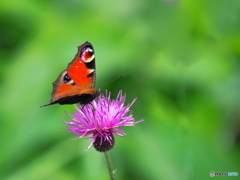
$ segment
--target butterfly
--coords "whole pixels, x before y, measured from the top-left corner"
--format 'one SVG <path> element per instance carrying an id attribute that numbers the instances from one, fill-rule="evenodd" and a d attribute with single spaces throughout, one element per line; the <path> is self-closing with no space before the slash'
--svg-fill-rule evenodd
<path id="1" fill-rule="evenodd" d="M 95 59 L 94 49 L 91 43 L 87 42 L 78 47 L 78 51 L 73 60 L 68 65 L 67 69 L 60 73 L 59 77 L 57 79 L 53 84 L 53 91 L 51 97 L 51 103 L 41 106 L 42 107 L 54 104 L 69 104 L 80 103 L 81 105 L 85 105 L 93 101 L 100 94 L 100 90 L 95 89 L 96 80 L 96 76 Z"/>

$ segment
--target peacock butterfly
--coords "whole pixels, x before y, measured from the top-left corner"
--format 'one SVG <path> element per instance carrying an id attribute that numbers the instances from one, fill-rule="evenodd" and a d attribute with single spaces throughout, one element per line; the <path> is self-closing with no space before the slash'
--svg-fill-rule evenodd
<path id="1" fill-rule="evenodd" d="M 89 103 L 93 100 L 100 94 L 100 90 L 95 90 L 96 71 L 95 64 L 95 59 L 94 50 L 92 44 L 86 41 L 85 43 L 78 47 L 78 51 L 71 63 L 69 63 L 67 69 L 62 72 L 57 79 L 53 84 L 53 89 L 51 101 L 50 103 L 42 106 L 41 107 L 59 103 L 60 104 L 69 104 L 80 103 L 81 105 L 85 105 Z"/>

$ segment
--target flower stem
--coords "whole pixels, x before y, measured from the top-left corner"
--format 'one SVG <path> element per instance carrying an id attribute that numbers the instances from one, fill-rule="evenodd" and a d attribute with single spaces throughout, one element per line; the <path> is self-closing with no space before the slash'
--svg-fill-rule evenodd
<path id="1" fill-rule="evenodd" d="M 105 151 L 104 153 L 108 167 L 108 169 L 110 177 L 111 180 L 115 180 L 115 173 L 112 162 L 111 157 L 109 151 Z"/>

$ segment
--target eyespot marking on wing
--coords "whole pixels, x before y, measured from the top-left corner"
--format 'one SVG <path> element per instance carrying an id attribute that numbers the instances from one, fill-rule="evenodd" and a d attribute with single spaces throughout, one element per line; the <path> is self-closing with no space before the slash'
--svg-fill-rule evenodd
<path id="1" fill-rule="evenodd" d="M 75 83 L 67 73 L 67 71 L 64 76 L 63 74 L 63 82 L 67 84 L 74 85 L 75 85 Z"/>
<path id="2" fill-rule="evenodd" d="M 87 46 L 83 48 L 80 55 L 80 59 L 81 57 L 85 63 L 88 63 L 92 61 L 95 57 L 93 49 L 89 46 Z"/>

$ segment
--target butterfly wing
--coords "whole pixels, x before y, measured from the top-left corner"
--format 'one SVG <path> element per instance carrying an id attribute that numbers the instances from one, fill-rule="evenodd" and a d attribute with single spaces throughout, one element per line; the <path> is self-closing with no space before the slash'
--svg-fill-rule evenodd
<path id="1" fill-rule="evenodd" d="M 68 68 L 61 73 L 55 82 L 53 82 L 53 89 L 51 103 L 43 106 L 59 103 L 60 104 L 75 104 L 73 103 L 87 104 L 91 102 L 95 98 L 99 95 L 99 91 L 94 89 L 95 87 L 96 75 L 95 60 L 95 56 L 93 47 L 91 43 L 85 42 L 84 44 L 78 47 L 78 51 L 71 63 L 69 63 Z"/>

